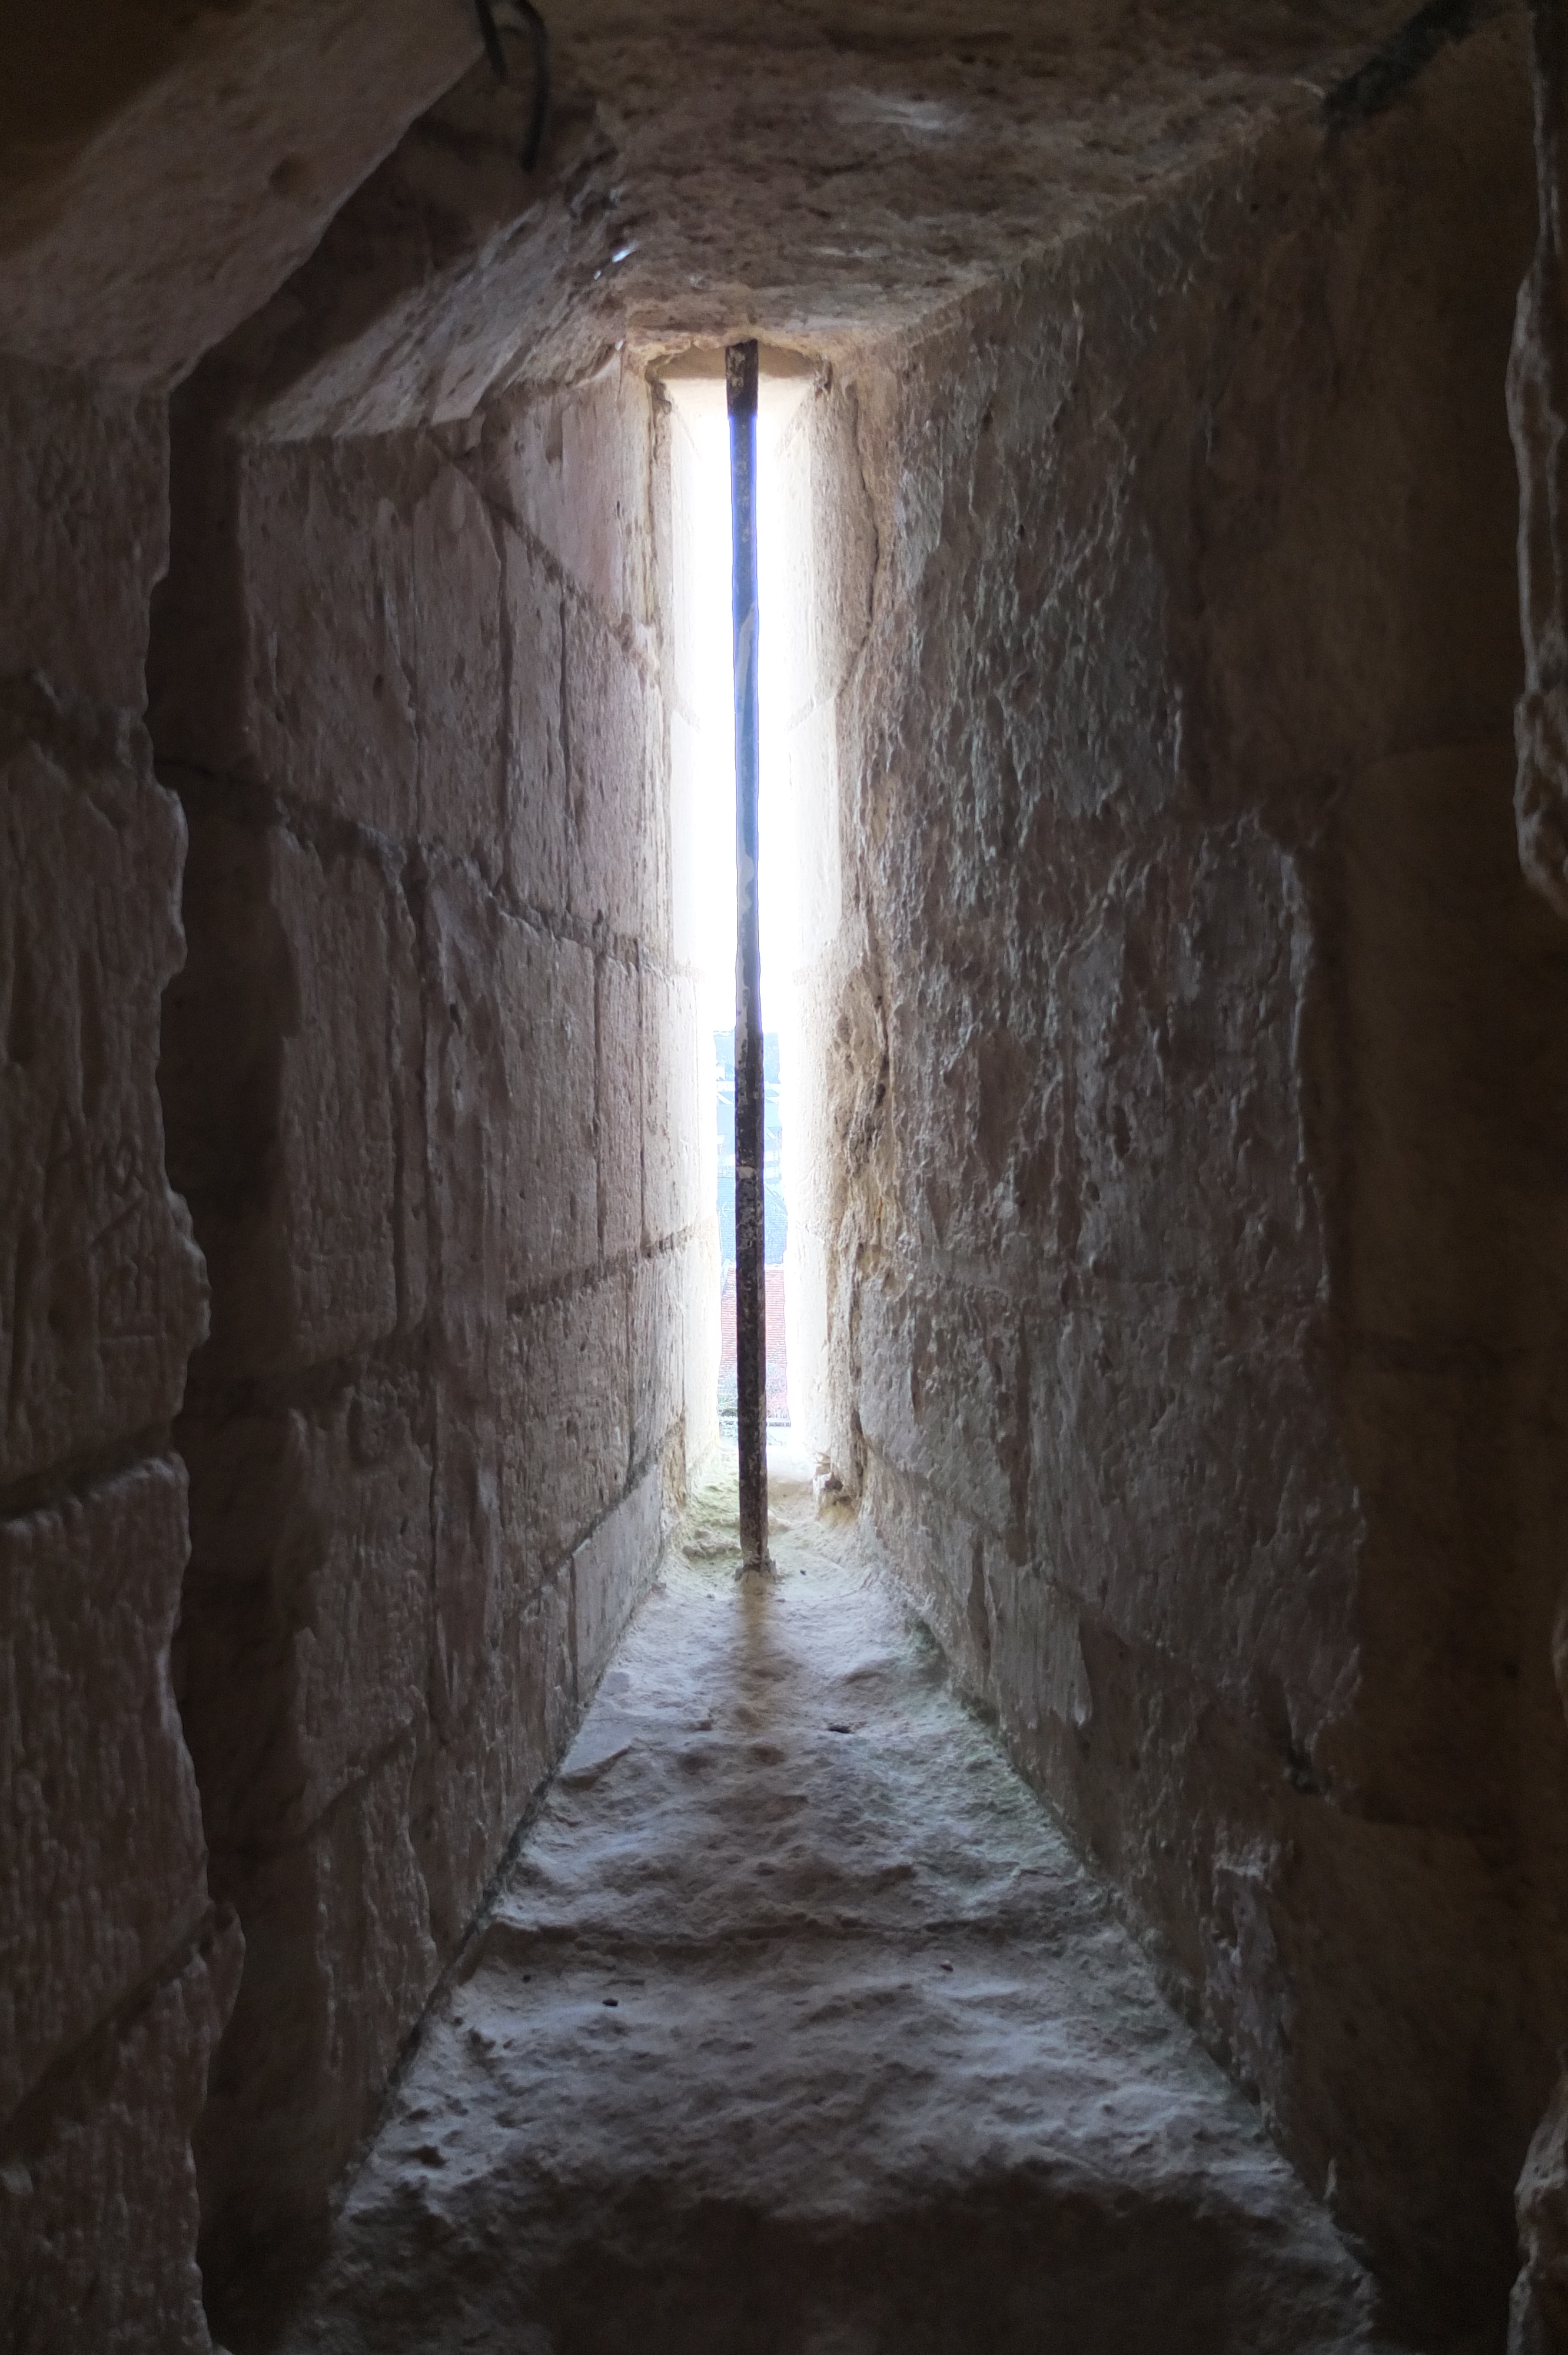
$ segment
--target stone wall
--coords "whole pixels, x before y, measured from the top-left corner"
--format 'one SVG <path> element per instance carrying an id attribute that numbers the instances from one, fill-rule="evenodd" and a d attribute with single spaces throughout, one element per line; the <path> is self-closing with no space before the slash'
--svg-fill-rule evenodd
<path id="1" fill-rule="evenodd" d="M 197 2195 L 189 2148 L 212 2046 L 232 2004 L 241 1950 L 233 1920 L 210 1903 L 199 1805 L 170 1684 L 170 1648 L 186 1554 L 185 1470 L 169 1440 L 189 1354 L 206 1327 L 206 1283 L 184 1206 L 168 1186 L 156 1082 L 161 993 L 183 957 L 178 894 L 185 834 L 178 803 L 155 779 L 143 713 L 148 593 L 166 548 L 167 424 L 164 404 L 16 358 L 0 364 L 0 1360 L 5 1374 L 0 1439 L 0 2339 L 18 2355 L 144 2342 L 203 2355 L 209 2345 L 194 2257 Z"/>
<path id="2" fill-rule="evenodd" d="M 1549 1667 L 1562 1505 L 1567 964 L 1511 857 L 1510 714 L 1520 665 L 1512 569 L 1514 492 L 1501 395 L 1511 304 L 1532 227 L 1527 94 L 1513 27 L 1439 59 L 1405 108 L 1338 140 L 1285 133 L 982 294 L 851 371 L 880 549 L 872 635 L 855 677 L 836 1035 L 851 1044 L 822 1114 L 855 1143 L 839 1229 L 840 1370 L 853 1397 L 868 1509 L 953 1655 L 1161 1952 L 1173 1987 L 1257 2092 L 1272 2130 L 1384 2272 L 1394 2317 L 1427 2346 L 1497 2323 L 1514 2262 L 1510 2196 L 1560 2040 L 1568 1757 Z"/>
<path id="3" fill-rule="evenodd" d="M 457 432 L 289 441 L 234 410 L 234 368 L 222 357 L 175 404 L 174 558 L 154 644 L 153 721 L 162 772 L 188 814 L 187 964 L 166 1000 L 163 1079 L 171 1161 L 212 1273 L 213 1316 L 175 1433 L 193 1483 L 178 1687 L 218 1887 L 246 1929 L 247 1966 L 200 2134 L 207 2264 L 223 2277 L 245 2243 L 298 2235 L 322 2208 L 531 1796 L 556 1759 L 654 1563 L 684 1472 L 683 1296 L 698 1268 L 693 990 L 671 966 L 668 805 L 655 623 L 652 416 L 646 383 L 618 365 L 577 391 L 504 398 Z"/>

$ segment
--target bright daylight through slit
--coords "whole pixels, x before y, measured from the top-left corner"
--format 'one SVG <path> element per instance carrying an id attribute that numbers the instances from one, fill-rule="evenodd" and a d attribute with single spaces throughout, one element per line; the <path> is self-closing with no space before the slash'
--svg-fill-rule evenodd
<path id="1" fill-rule="evenodd" d="M 678 524 L 676 588 L 683 692 L 673 718 L 677 895 L 684 903 L 686 942 L 699 975 L 705 1158 L 711 1137 L 713 1188 L 721 1235 L 719 1411 L 732 1430 L 737 1404 L 735 1148 L 736 891 L 730 441 L 720 352 L 694 358 L 712 374 L 671 379 Z M 789 594 L 779 442 L 808 381 L 762 375 L 758 436 L 758 598 L 760 619 L 760 911 L 765 1091 L 765 1269 L 768 1424 L 775 1431 L 789 1423 L 791 1109 L 797 1092 L 799 927 L 796 823 L 785 748 L 790 725 L 791 633 L 800 631 L 802 593 Z"/>

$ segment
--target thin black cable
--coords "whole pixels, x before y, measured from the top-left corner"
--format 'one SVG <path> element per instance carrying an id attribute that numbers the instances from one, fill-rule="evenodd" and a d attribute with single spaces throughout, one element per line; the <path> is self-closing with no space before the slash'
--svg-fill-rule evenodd
<path id="1" fill-rule="evenodd" d="M 1482 23 L 1500 14 L 1503 0 L 1429 0 L 1365 64 L 1330 91 L 1323 101 L 1323 118 L 1331 129 L 1339 130 L 1372 118 L 1386 110 L 1407 90 L 1445 46 L 1463 40 Z"/>
<path id="2" fill-rule="evenodd" d="M 520 18 L 530 37 L 535 72 L 534 101 L 528 134 L 521 153 L 523 168 L 531 173 L 537 164 L 547 128 L 551 101 L 551 54 L 549 30 L 532 0 L 503 0 L 509 13 Z M 474 0 L 487 57 L 496 80 L 507 81 L 509 74 L 493 0 Z"/>

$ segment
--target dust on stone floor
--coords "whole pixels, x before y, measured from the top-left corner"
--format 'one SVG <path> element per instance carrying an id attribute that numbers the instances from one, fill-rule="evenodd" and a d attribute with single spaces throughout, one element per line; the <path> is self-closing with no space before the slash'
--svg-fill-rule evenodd
<path id="1" fill-rule="evenodd" d="M 934 1642 L 863 1548 L 851 1518 L 817 1518 L 806 1481 L 774 1479 L 774 1577 L 736 1575 L 733 1467 L 721 1465 L 694 1507 L 498 1894 L 438 2003 L 283 2342 L 291 2355 L 378 2350 L 1330 2350 L 1372 2345 L 1364 2276 L 1261 2131 L 1254 2111 L 1161 2001 L 1146 1962 L 984 1723 L 955 1693 Z"/>

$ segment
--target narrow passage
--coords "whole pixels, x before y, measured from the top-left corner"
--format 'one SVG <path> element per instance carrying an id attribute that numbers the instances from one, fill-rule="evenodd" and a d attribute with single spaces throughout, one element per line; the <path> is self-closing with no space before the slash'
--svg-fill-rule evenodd
<path id="1" fill-rule="evenodd" d="M 952 1693 L 939 1654 L 897 1593 L 856 1556 L 854 1534 L 815 1520 L 809 1486 L 773 1477 L 775 1578 L 736 1577 L 734 1459 L 726 1484 L 704 1497 L 624 1644 L 488 1919 L 469 1948 L 341 2214 L 330 2254 L 285 2344 L 291 2350 L 490 2350 L 524 2355 L 1273 2355 L 1370 2347 L 1363 2277 L 1233 2087 L 1159 1998 L 1141 1956 L 984 1725 Z"/>

